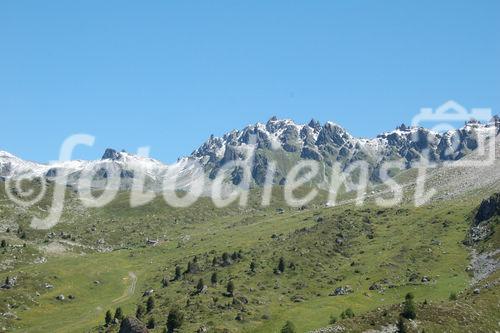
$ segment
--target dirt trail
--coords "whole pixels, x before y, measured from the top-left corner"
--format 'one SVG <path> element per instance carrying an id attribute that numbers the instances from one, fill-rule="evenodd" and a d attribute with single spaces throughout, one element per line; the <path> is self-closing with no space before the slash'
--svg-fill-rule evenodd
<path id="1" fill-rule="evenodd" d="M 129 272 L 128 274 L 128 278 L 129 278 L 131 282 L 127 289 L 124 291 L 123 295 L 116 299 L 112 301 L 112 304 L 116 304 L 121 302 L 127 299 L 133 295 L 135 291 L 137 282 L 137 277 L 135 273 L 133 272 Z"/>

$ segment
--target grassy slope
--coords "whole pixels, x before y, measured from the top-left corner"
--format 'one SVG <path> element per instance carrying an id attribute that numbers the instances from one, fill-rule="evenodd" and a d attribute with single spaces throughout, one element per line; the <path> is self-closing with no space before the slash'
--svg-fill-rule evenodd
<path id="1" fill-rule="evenodd" d="M 137 304 L 144 301 L 142 291 L 155 288 L 156 308 L 151 315 L 163 325 L 169 308 L 175 304 L 181 307 L 186 314 L 185 331 L 190 333 L 202 325 L 233 331 L 276 332 L 285 320 L 293 320 L 300 332 L 327 325 L 330 315 L 337 315 L 349 306 L 358 314 L 398 302 L 406 292 L 413 291 L 419 300 L 445 300 L 451 292 L 465 289 L 469 279 L 464 270 L 467 265 L 467 251 L 461 243 L 467 226 L 466 217 L 478 201 L 472 200 L 418 208 L 406 207 L 385 210 L 369 207 L 312 208 L 304 211 L 289 210 L 277 215 L 274 208 L 283 206 L 275 195 L 274 205 L 267 210 L 229 208 L 221 212 L 214 210 L 206 201 L 184 212 L 165 208 L 159 201 L 134 210 L 126 209 L 127 196 L 121 196 L 113 205 L 101 210 L 87 212 L 80 217 L 71 216 L 73 222 L 56 227 L 74 233 L 77 242 L 92 244 L 96 238 L 105 237 L 107 243 L 129 248 L 106 253 L 87 253 L 80 256 L 78 249 L 63 255 L 49 257 L 48 263 L 37 265 L 22 265 L 13 271 L 0 273 L 0 278 L 16 274 L 20 282 L 14 290 L 2 291 L 2 312 L 6 311 L 6 303 L 12 304 L 20 320 L 5 322 L 19 331 L 40 332 L 77 332 L 91 330 L 103 321 L 105 310 L 122 306 L 127 314 L 132 314 Z M 203 272 L 186 276 L 183 281 L 173 283 L 167 288 L 159 287 L 163 275 L 172 276 L 176 263 L 184 267 L 194 255 L 198 254 Z M 211 267 L 212 256 L 242 249 L 244 256 L 242 260 L 228 267 Z M 221 282 L 217 287 L 210 286 L 207 295 L 190 296 L 200 276 L 208 283 L 212 271 L 217 271 Z M 235 280 L 237 296 L 245 296 L 249 304 L 224 306 L 232 300 L 221 295 L 229 278 Z M 272 273 L 280 256 L 296 264 L 296 269 L 279 276 Z M 371 284 L 387 277 L 394 286 L 381 293 L 367 290 Z M 327 296 L 336 286 L 351 285 L 356 292 L 347 296 Z M 146 236 L 163 236 L 167 240 L 158 247 L 141 247 Z M 42 234 L 29 231 L 28 246 L 25 251 L 35 249 Z M 126 294 L 130 281 L 129 272 L 134 272 L 139 279 L 133 296 Z M 431 276 L 432 283 L 409 282 L 410 273 Z M 76 300 L 60 302 L 54 298 L 61 293 L 75 295 Z M 251 259 L 258 263 L 257 274 L 249 274 L 248 268 Z M 98 236 L 87 231 L 91 224 L 96 224 Z M 342 246 L 336 245 L 335 240 L 341 234 L 345 242 Z M 292 296 L 301 296 L 305 301 L 298 303 L 291 301 Z M 234 319 L 242 311 L 245 321 L 239 323 Z M 53 291 L 42 288 L 45 283 L 55 284 Z M 212 298 L 219 298 L 216 305 Z M 34 296 L 37 290 L 42 296 Z"/>

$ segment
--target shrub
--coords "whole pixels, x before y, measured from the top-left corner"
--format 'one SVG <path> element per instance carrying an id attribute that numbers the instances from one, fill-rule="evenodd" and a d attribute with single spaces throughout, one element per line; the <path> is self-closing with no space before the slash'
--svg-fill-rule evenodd
<path id="1" fill-rule="evenodd" d="M 176 266 L 175 271 L 174 281 L 175 279 L 176 281 L 181 279 L 182 277 L 182 273 L 181 268 L 180 266 Z"/>
<path id="2" fill-rule="evenodd" d="M 154 318 L 150 318 L 148 321 L 147 326 L 148 329 L 154 329 L 156 325 L 156 322 Z"/>
<path id="3" fill-rule="evenodd" d="M 155 306 L 155 302 L 153 297 L 151 296 L 150 296 L 147 301 L 146 306 L 147 313 L 149 313 L 153 310 Z"/>
<path id="4" fill-rule="evenodd" d="M 281 333 L 296 333 L 296 330 L 294 325 L 291 321 L 287 321 L 283 327 L 282 326 Z"/>
<path id="5" fill-rule="evenodd" d="M 167 326 L 168 332 L 173 332 L 177 329 L 181 327 L 184 319 L 184 314 L 177 309 L 178 308 L 174 308 L 169 311 L 169 313 L 167 317 Z"/>
<path id="6" fill-rule="evenodd" d="M 164 287 L 168 287 L 169 283 L 169 280 L 167 276 L 165 276 L 164 278 L 163 276 L 162 282 L 162 286 Z"/>
<path id="7" fill-rule="evenodd" d="M 279 270 L 282 274 L 285 270 L 285 261 L 283 257 L 280 257 L 278 265 L 278 272 Z"/>
<path id="8" fill-rule="evenodd" d="M 455 292 L 452 292 L 449 297 L 449 300 L 453 301 L 457 300 L 457 296 Z"/>
<path id="9" fill-rule="evenodd" d="M 407 331 L 404 322 L 404 318 L 401 316 L 400 315 L 397 323 L 396 326 L 396 332 L 399 333 L 406 333 Z"/>
<path id="10" fill-rule="evenodd" d="M 234 292 L 234 288 L 235 288 L 234 284 L 232 280 L 230 280 L 227 285 L 227 286 L 226 290 L 228 294 L 232 296 Z"/>
<path id="11" fill-rule="evenodd" d="M 202 292 L 204 287 L 204 283 L 203 279 L 200 278 L 197 284 L 196 289 L 198 293 Z"/>
<path id="12" fill-rule="evenodd" d="M 216 285 L 218 281 L 217 274 L 215 271 L 213 274 L 212 272 L 211 279 L 211 283 L 214 285 Z"/>
<path id="13" fill-rule="evenodd" d="M 254 273 L 256 270 L 256 264 L 253 260 L 250 264 L 250 271 Z"/>
<path id="14" fill-rule="evenodd" d="M 350 308 L 348 308 L 342 312 L 340 316 L 343 319 L 351 318 L 355 317 L 355 315 L 352 309 Z"/>
<path id="15" fill-rule="evenodd" d="M 136 318 L 141 319 L 145 312 L 145 309 L 143 305 L 141 304 L 140 303 L 137 307 L 136 312 Z"/>

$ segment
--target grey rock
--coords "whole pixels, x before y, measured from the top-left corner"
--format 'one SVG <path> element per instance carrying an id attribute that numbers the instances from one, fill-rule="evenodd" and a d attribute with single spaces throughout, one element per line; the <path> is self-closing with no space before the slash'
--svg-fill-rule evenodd
<path id="1" fill-rule="evenodd" d="M 147 333 L 149 332 L 145 325 L 135 317 L 126 317 L 121 323 L 119 333 Z"/>

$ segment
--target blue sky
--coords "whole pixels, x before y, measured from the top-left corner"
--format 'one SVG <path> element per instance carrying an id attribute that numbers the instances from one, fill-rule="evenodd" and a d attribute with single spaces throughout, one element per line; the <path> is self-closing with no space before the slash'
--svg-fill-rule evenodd
<path id="1" fill-rule="evenodd" d="M 40 1 L 6 0 L 0 2 L 0 148 L 24 158 L 44 162 L 57 158 L 61 142 L 70 134 L 85 133 L 96 136 L 96 146 L 78 148 L 77 158 L 98 159 L 106 146 L 135 152 L 139 146 L 151 146 L 151 156 L 167 162 L 188 154 L 212 134 L 218 135 L 257 121 L 264 122 L 273 115 L 306 123 L 312 116 L 322 122 L 331 120 L 345 126 L 353 135 L 369 137 L 411 120 L 421 107 L 435 107 L 452 98 L 467 107 L 491 107 L 496 114 L 500 108 L 500 1 L 237 1 Z"/>

